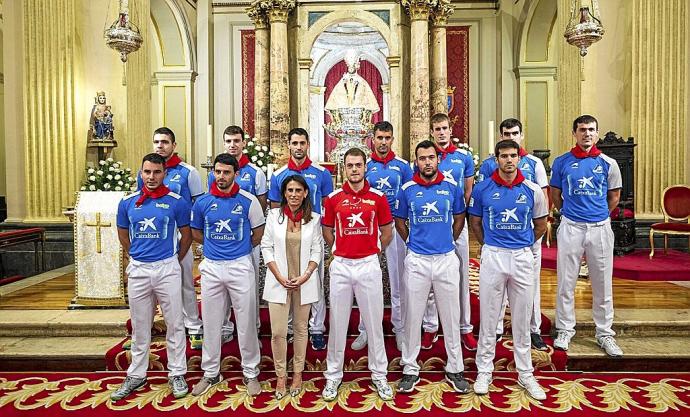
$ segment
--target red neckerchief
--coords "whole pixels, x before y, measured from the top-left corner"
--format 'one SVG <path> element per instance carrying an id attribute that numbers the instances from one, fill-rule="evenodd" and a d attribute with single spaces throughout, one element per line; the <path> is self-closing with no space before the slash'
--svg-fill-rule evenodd
<path id="1" fill-rule="evenodd" d="M 136 201 L 135 206 L 138 207 L 144 203 L 147 198 L 157 199 L 162 197 L 168 194 L 171 190 L 166 186 L 162 184 L 154 190 L 151 191 L 145 186 L 140 190 L 141 194 L 138 200 Z"/>
<path id="2" fill-rule="evenodd" d="M 384 165 L 388 164 L 388 163 L 394 159 L 396 155 L 393 151 L 389 151 L 385 157 L 384 158 L 380 158 L 376 152 L 372 152 L 370 158 L 371 156 L 371 159 Z"/>
<path id="3" fill-rule="evenodd" d="M 512 183 L 508 183 L 499 176 L 498 169 L 496 169 L 491 177 L 494 182 L 499 185 L 504 187 L 511 188 L 520 184 L 525 180 L 525 178 L 521 171 L 517 168 L 517 175 L 515 179 L 514 179 Z"/>
<path id="4" fill-rule="evenodd" d="M 210 187 L 210 194 L 217 197 L 224 198 L 228 198 L 233 197 L 238 194 L 240 189 L 239 185 L 234 181 L 229 193 L 224 192 L 219 189 L 215 180 Z"/>
<path id="5" fill-rule="evenodd" d="M 238 161 L 239 165 L 239 169 L 241 169 L 248 165 L 250 161 L 246 154 L 242 154 Z"/>
<path id="6" fill-rule="evenodd" d="M 165 168 L 167 169 L 175 167 L 181 163 L 182 161 L 180 157 L 176 154 L 175 154 L 167 160 L 165 164 Z"/>
<path id="7" fill-rule="evenodd" d="M 452 139 L 445 149 L 440 146 L 437 146 L 438 153 L 440 154 L 441 158 L 441 160 L 444 160 L 448 155 L 449 154 L 455 152 L 458 148 L 452 143 Z"/>
<path id="8" fill-rule="evenodd" d="M 443 174 L 439 171 L 435 180 L 428 182 L 422 178 L 419 172 L 416 172 L 413 176 L 413 181 L 418 184 L 427 187 L 441 183 L 444 179 L 445 178 Z"/>
<path id="9" fill-rule="evenodd" d="M 304 162 L 299 166 L 298 167 L 292 158 L 291 157 L 288 161 L 288 169 L 300 172 L 308 168 L 312 165 L 312 161 L 310 160 L 308 156 L 306 156 Z"/>
<path id="10" fill-rule="evenodd" d="M 570 151 L 575 157 L 579 159 L 583 159 L 589 157 L 596 157 L 600 155 L 601 151 L 594 145 L 590 148 L 589 152 L 586 152 L 576 145 Z"/>
<path id="11" fill-rule="evenodd" d="M 518 153 L 520 157 L 523 157 L 529 154 L 524 148 L 520 147 L 519 146 L 519 151 Z"/>
<path id="12" fill-rule="evenodd" d="M 292 212 L 292 211 L 286 204 L 283 208 L 283 213 L 294 223 L 300 223 L 303 217 L 303 210 L 300 209 L 296 214 Z"/>
<path id="13" fill-rule="evenodd" d="M 346 193 L 351 194 L 357 196 L 361 196 L 368 192 L 370 190 L 370 186 L 368 182 L 369 181 L 364 180 L 364 185 L 362 189 L 360 191 L 356 192 L 353 190 L 348 182 L 343 183 L 342 188 Z"/>

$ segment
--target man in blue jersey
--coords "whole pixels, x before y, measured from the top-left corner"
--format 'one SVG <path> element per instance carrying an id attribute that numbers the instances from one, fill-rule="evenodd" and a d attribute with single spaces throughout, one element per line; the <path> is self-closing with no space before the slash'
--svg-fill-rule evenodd
<path id="1" fill-rule="evenodd" d="M 619 357 L 624 354 L 614 339 L 615 333 L 612 329 L 614 315 L 612 285 L 612 270 L 614 237 L 610 223 L 610 213 L 618 204 L 622 182 L 620 170 L 616 161 L 602 153 L 596 146 L 599 139 L 597 119 L 589 115 L 583 115 L 574 120 L 572 133 L 576 144 L 570 151 L 556 158 L 552 166 L 551 189 L 551 200 L 561 213 L 561 223 L 558 229 L 557 276 L 558 285 L 556 311 L 556 336 L 554 348 L 568 350 L 570 339 L 574 336 L 576 320 L 574 302 L 574 295 L 582 254 L 586 256 L 592 290 L 592 311 L 598 345 L 610 356 Z"/>
<path id="2" fill-rule="evenodd" d="M 430 122 L 432 136 L 438 147 L 439 154 L 438 169 L 446 177 L 452 177 L 456 182 L 464 195 L 466 205 L 469 199 L 474 181 L 474 161 L 472 156 L 468 151 L 456 147 L 451 140 L 452 132 L 447 114 L 437 113 L 432 116 Z M 455 243 L 455 251 L 460 261 L 460 329 L 462 342 L 466 349 L 472 351 L 476 350 L 477 342 L 472 332 L 473 328 L 470 321 L 469 268 L 469 236 L 467 227 L 464 228 Z M 422 339 L 422 349 L 431 349 L 437 339 L 438 323 L 438 316 L 432 294 L 429 301 L 423 324 L 424 332 Z"/>
<path id="3" fill-rule="evenodd" d="M 415 149 L 416 163 L 418 170 L 411 181 L 404 184 L 399 194 L 394 212 L 396 228 L 401 238 L 407 241 L 408 252 L 404 262 L 405 274 L 404 296 L 406 303 L 403 320 L 405 337 L 403 342 L 401 364 L 403 368 L 403 376 L 398 386 L 398 392 L 411 393 L 419 380 L 419 366 L 417 359 L 420 349 L 420 330 L 428 296 L 433 288 L 444 332 L 444 342 L 447 355 L 446 380 L 456 392 L 466 393 L 470 388 L 463 376 L 464 368 L 460 337 L 460 262 L 455 252 L 455 243 L 465 224 L 465 202 L 462 190 L 451 176 L 446 176 L 438 170 L 438 158 L 436 146 L 433 142 L 426 140 L 419 143 Z"/>
<path id="4" fill-rule="evenodd" d="M 522 146 L 524 139 L 523 127 L 520 121 L 513 118 L 502 120 L 499 126 L 501 140 L 512 140 L 520 146 L 518 168 L 526 179 L 538 185 L 541 188 L 548 205 L 548 197 L 547 192 L 548 180 L 544 166 L 540 159 L 528 153 Z M 532 348 L 543 351 L 549 350 L 541 335 L 540 283 L 541 261 L 541 239 L 537 239 L 532 247 L 534 258 L 535 291 L 532 315 L 530 322 L 530 335 Z M 477 184 L 490 178 L 498 167 L 497 158 L 493 155 L 482 161 L 477 177 Z M 498 342 L 501 338 L 503 333 L 503 319 L 508 296 L 504 295 L 503 312 L 499 319 L 496 331 L 496 338 Z"/>
<path id="5" fill-rule="evenodd" d="M 149 363 L 149 348 L 151 337 L 151 324 L 156 301 L 160 304 L 167 329 L 166 335 L 168 362 L 172 392 L 177 399 L 186 396 L 188 389 L 184 377 L 186 373 L 185 338 L 181 299 L 180 262 L 188 252 L 191 244 L 190 219 L 190 207 L 188 202 L 163 184 L 166 175 L 165 160 L 162 156 L 154 153 L 144 156 L 140 173 L 144 186 L 138 191 L 123 198 L 118 207 L 117 217 L 118 237 L 125 253 L 131 257 L 126 271 L 132 328 L 131 363 L 127 371 L 127 376 L 119 388 L 110 395 L 112 400 L 122 399 L 146 384 L 146 373 Z M 178 244 L 178 231 L 181 237 Z"/>
<path id="6" fill-rule="evenodd" d="M 309 187 L 309 194 L 314 212 L 322 214 L 323 199 L 333 191 L 333 182 L 329 171 L 317 164 L 313 163 L 308 157 L 309 147 L 309 136 L 305 129 L 295 128 L 288 133 L 288 146 L 290 157 L 287 164 L 274 172 L 271 178 L 268 196 L 272 208 L 279 207 L 281 199 L 280 191 L 282 183 L 288 176 L 297 174 L 304 177 Z M 318 302 L 312 305 L 311 315 L 309 326 L 311 345 L 314 350 L 326 350 L 326 342 L 323 334 L 325 330 L 326 307 L 324 298 L 322 293 Z M 323 268 L 322 261 L 319 268 Z M 323 276 L 323 269 L 320 274 Z"/>
<path id="7" fill-rule="evenodd" d="M 160 127 L 153 132 L 153 152 L 159 154 L 165 159 L 166 173 L 164 184 L 172 191 L 182 196 L 191 206 L 195 198 L 203 193 L 201 178 L 196 168 L 182 161 L 175 152 L 176 146 L 175 135 L 173 131 L 166 127 Z M 189 336 L 191 349 L 201 349 L 203 330 L 198 308 L 193 276 L 192 272 L 193 264 L 193 254 L 190 249 L 181 262 L 182 274 L 182 302 L 185 327 Z M 143 184 L 141 173 L 137 176 L 138 189 L 142 190 Z"/>
<path id="8" fill-rule="evenodd" d="M 255 273 L 251 255 L 253 247 L 259 246 L 263 233 L 265 218 L 257 198 L 250 193 L 241 189 L 234 180 L 240 168 L 237 160 L 229 154 L 220 154 L 214 160 L 214 172 L 216 179 L 208 193 L 197 199 L 192 210 L 192 232 L 194 240 L 203 245 L 204 259 L 199 266 L 201 277 L 203 319 L 205 332 L 203 346 L 201 367 L 204 371 L 204 375 L 191 391 L 194 396 L 201 395 L 223 379 L 220 373 L 221 347 L 221 328 L 227 315 L 224 306 L 231 300 L 235 316 L 244 380 L 249 396 L 256 396 L 262 391 L 258 381 L 260 354 L 256 323 Z"/>
<path id="9" fill-rule="evenodd" d="M 393 135 L 393 127 L 388 121 L 382 121 L 374 125 L 374 135 L 372 141 L 374 149 L 367 164 L 366 179 L 372 187 L 384 193 L 388 201 L 390 207 L 394 207 L 399 191 L 404 184 L 412 179 L 412 171 L 408 162 L 399 157 L 392 151 Z M 406 249 L 405 243 L 394 230 L 391 242 L 386 248 L 385 252 L 391 292 L 391 319 L 396 339 L 397 350 L 402 350 L 403 336 L 403 316 L 404 306 L 401 297 L 401 292 L 403 265 Z M 360 318 L 358 337 L 352 342 L 352 349 L 361 350 L 366 346 L 368 340 L 363 322 Z"/>
<path id="10" fill-rule="evenodd" d="M 226 128 L 223 134 L 223 140 L 226 153 L 231 155 L 237 159 L 239 167 L 235 180 L 240 188 L 256 196 L 261 206 L 263 212 L 265 212 L 267 201 L 267 183 L 266 176 L 262 169 L 251 162 L 248 157 L 243 151 L 246 144 L 245 134 L 242 128 L 238 126 L 232 125 Z M 260 328 L 259 307 L 260 300 L 259 287 L 260 246 L 256 246 L 252 252 L 252 258 L 255 269 L 257 309 L 257 328 Z M 223 326 L 222 339 L 224 343 L 231 341 L 233 337 L 233 325 L 229 318 L 231 306 L 227 306 L 228 317 Z M 209 191 L 215 179 L 215 176 L 213 171 L 209 172 L 208 185 Z"/>
<path id="11" fill-rule="evenodd" d="M 497 143 L 495 150 L 498 167 L 491 176 L 475 186 L 469 205 L 470 224 L 479 244 L 483 245 L 479 280 L 480 314 L 480 324 L 479 343 L 476 358 L 478 373 L 474 386 L 475 393 L 482 395 L 488 393 L 491 384 L 496 345 L 494 337 L 497 324 L 502 315 L 503 296 L 506 292 L 510 303 L 515 366 L 519 374 L 518 384 L 525 388 L 529 395 L 538 400 L 544 400 L 546 395 L 534 376 L 530 350 L 530 330 L 529 325 L 534 297 L 535 278 L 532 245 L 542 237 L 546 228 L 547 204 L 542 188 L 526 179 L 518 168 L 520 147 L 515 141 L 508 139 Z"/>

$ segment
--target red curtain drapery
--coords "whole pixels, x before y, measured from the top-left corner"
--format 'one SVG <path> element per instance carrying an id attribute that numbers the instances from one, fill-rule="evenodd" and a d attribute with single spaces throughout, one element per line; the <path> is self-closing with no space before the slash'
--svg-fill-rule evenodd
<path id="1" fill-rule="evenodd" d="M 449 26 L 446 30 L 446 40 L 448 87 L 454 87 L 453 99 L 454 103 L 453 109 L 448 113 L 453 125 L 453 136 L 459 138 L 462 143 L 469 143 L 469 40 L 469 26 Z"/>

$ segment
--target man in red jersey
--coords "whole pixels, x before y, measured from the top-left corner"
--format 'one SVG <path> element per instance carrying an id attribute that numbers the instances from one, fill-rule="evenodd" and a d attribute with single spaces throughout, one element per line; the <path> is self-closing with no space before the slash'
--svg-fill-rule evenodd
<path id="1" fill-rule="evenodd" d="M 331 246 L 334 257 L 329 267 L 330 279 L 330 332 L 328 340 L 326 382 L 322 394 L 323 400 L 330 401 L 336 400 L 343 375 L 343 366 L 348 324 L 352 306 L 353 293 L 356 298 L 368 338 L 368 361 L 373 383 L 381 400 L 392 400 L 393 392 L 386 379 L 388 363 L 385 350 L 382 325 L 383 317 L 383 297 L 382 276 L 378 255 L 391 242 L 393 221 L 386 195 L 370 186 L 365 178 L 366 156 L 362 150 L 353 147 L 345 153 L 344 162 L 346 181 L 341 188 L 331 193 L 325 200 L 322 227 L 325 241 Z"/>

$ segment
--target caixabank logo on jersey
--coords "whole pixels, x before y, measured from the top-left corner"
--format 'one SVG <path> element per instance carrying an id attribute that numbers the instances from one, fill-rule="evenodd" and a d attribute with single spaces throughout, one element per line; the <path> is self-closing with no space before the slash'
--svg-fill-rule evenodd
<path id="1" fill-rule="evenodd" d="M 169 220 L 168 216 L 164 216 L 156 223 L 157 216 L 146 217 L 142 220 L 137 222 L 133 229 L 132 237 L 135 239 L 163 239 L 167 238 L 167 233 Z"/>

